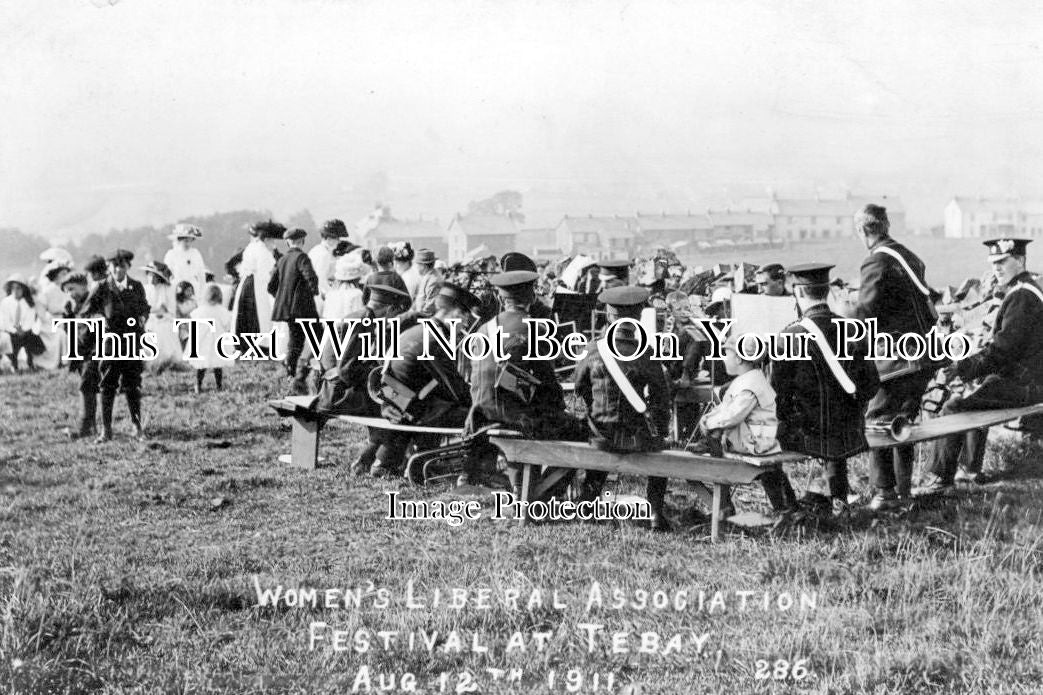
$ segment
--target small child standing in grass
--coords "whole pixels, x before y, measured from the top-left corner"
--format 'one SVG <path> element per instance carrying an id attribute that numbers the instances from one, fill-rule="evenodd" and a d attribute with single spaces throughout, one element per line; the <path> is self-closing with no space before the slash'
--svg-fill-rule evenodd
<path id="1" fill-rule="evenodd" d="M 776 439 L 778 424 L 776 413 L 776 395 L 762 369 L 763 359 L 747 360 L 740 357 L 736 339 L 729 339 L 724 346 L 723 364 L 728 375 L 733 377 L 719 404 L 705 414 L 698 426 L 704 439 L 689 450 L 698 453 L 709 453 L 718 456 L 731 452 L 758 456 L 779 453 L 781 449 Z M 775 511 L 786 511 L 796 507 L 796 497 L 786 475 L 780 470 L 765 471 L 760 478 L 769 501 Z M 742 335 L 739 339 L 746 354 L 754 354 L 757 346 L 755 336 Z"/>
<path id="2" fill-rule="evenodd" d="M 231 319 L 229 311 L 223 306 L 223 295 L 220 286 L 212 284 L 205 289 L 204 303 L 191 311 L 191 319 L 213 321 L 213 328 L 203 324 L 197 324 L 198 337 L 198 356 L 194 359 L 190 358 L 191 345 L 186 348 L 185 359 L 191 361 L 196 370 L 195 394 L 201 393 L 204 377 L 207 369 L 213 370 L 217 391 L 223 388 L 223 367 L 227 362 L 217 354 L 216 340 L 222 334 L 230 331 Z"/>

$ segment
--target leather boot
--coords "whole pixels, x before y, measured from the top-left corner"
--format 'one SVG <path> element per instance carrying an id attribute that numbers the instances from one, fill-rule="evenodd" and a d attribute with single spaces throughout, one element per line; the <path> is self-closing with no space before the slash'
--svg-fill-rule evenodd
<path id="1" fill-rule="evenodd" d="M 112 422 L 114 402 L 116 396 L 115 392 L 103 391 L 101 395 L 102 429 L 96 441 L 102 442 L 111 440 L 113 435 L 112 430 Z"/>
<path id="2" fill-rule="evenodd" d="M 135 429 L 135 437 L 140 440 L 145 438 L 142 422 L 141 413 L 141 392 L 137 389 L 126 392 L 126 398 L 131 419 Z"/>
<path id="3" fill-rule="evenodd" d="M 379 444 L 375 442 L 369 441 L 363 449 L 358 457 L 352 464 L 350 470 L 351 474 L 357 476 L 362 475 L 370 470 L 375 461 Z"/>
<path id="4" fill-rule="evenodd" d="M 78 438 L 85 438 L 96 434 L 97 398 L 97 393 L 81 393 L 83 414 L 78 434 Z"/>
<path id="5" fill-rule="evenodd" d="M 667 532 L 672 529 L 671 525 L 666 516 L 665 507 L 665 496 L 667 489 L 668 479 L 659 477 L 649 477 L 646 486 L 646 496 L 652 509 L 651 530 L 658 532 Z"/>

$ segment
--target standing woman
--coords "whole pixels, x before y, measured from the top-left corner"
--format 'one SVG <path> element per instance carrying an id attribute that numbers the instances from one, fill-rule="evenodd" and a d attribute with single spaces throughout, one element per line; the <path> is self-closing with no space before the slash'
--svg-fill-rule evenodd
<path id="1" fill-rule="evenodd" d="M 161 374 L 166 368 L 176 366 L 181 360 L 182 352 L 178 335 L 174 327 L 174 319 L 177 313 L 177 302 L 175 289 L 171 282 L 172 274 L 170 268 L 164 263 L 156 261 L 146 265 L 141 269 L 146 273 L 145 294 L 151 310 L 146 326 L 146 331 L 155 333 L 157 354 L 155 359 L 149 365 Z"/>
<path id="2" fill-rule="evenodd" d="M 194 245 L 196 241 L 202 237 L 202 232 L 198 227 L 184 223 L 177 223 L 169 237 L 173 243 L 173 247 L 167 251 L 164 257 L 164 262 L 169 268 L 171 272 L 171 282 L 175 287 L 182 282 L 188 282 L 192 284 L 196 295 L 201 294 L 206 284 L 205 276 L 206 272 L 205 263 L 201 253 Z"/>
<path id="3" fill-rule="evenodd" d="M 272 330 L 272 307 L 274 298 L 267 291 L 267 285 L 276 262 L 275 247 L 277 239 L 281 241 L 285 226 L 270 220 L 256 223 L 248 229 L 252 239 L 243 251 L 239 271 L 241 279 L 238 285 L 232 309 L 232 328 L 235 334 L 265 332 Z"/>
<path id="4" fill-rule="evenodd" d="M 62 288 L 62 284 L 71 271 L 71 264 L 63 260 L 53 260 L 42 270 L 40 288 L 35 298 L 36 310 L 39 320 L 38 335 L 44 347 L 43 353 L 34 358 L 34 366 L 46 369 L 57 369 L 60 365 L 65 333 L 63 329 L 54 327 L 53 319 L 63 317 L 70 297 Z"/>

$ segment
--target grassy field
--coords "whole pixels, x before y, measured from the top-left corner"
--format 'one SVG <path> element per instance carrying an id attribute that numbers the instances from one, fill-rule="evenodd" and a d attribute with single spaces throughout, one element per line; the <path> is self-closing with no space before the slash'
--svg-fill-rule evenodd
<path id="1" fill-rule="evenodd" d="M 986 465 L 1006 471 L 1001 482 L 963 492 L 958 500 L 881 518 L 859 510 L 849 523 L 779 537 L 733 530 L 722 544 L 709 544 L 707 524 L 688 512 L 693 500 L 683 484 L 672 483 L 669 504 L 678 532 L 662 536 L 633 525 L 552 524 L 529 527 L 483 518 L 452 529 L 442 521 L 387 521 L 384 490 L 446 500 L 444 489 L 418 493 L 396 482 L 351 478 L 346 467 L 357 450 L 360 432 L 335 426 L 323 441 L 324 468 L 308 472 L 284 467 L 275 458 L 288 450 L 289 432 L 263 404 L 284 389 L 274 364 L 240 364 L 230 371 L 226 392 L 192 395 L 190 372 L 146 377 L 147 443 L 130 442 L 123 403 L 117 405 L 117 441 L 102 445 L 69 442 L 60 431 L 78 419 L 76 381 L 67 373 L 7 376 L 0 381 L 0 690 L 22 693 L 224 692 L 325 693 L 364 692 L 367 669 L 376 693 L 380 674 L 415 675 L 419 692 L 570 692 L 569 670 L 583 674 L 582 692 L 655 693 L 1039 693 L 1043 679 L 1043 468 L 1040 447 L 1008 436 L 992 443 Z M 334 634 L 312 624 L 339 630 L 414 631 L 414 649 L 403 636 L 386 651 L 375 636 L 366 652 L 333 650 Z M 318 606 L 260 606 L 255 583 L 263 588 L 318 588 Z M 361 590 L 360 606 L 325 606 L 324 589 Z M 454 588 L 471 591 L 464 609 L 445 604 Z M 671 604 L 638 608 L 644 590 Z M 586 606 L 596 582 L 605 592 L 604 606 Z M 409 585 L 427 607 L 411 608 L 406 602 Z M 852 480 L 863 491 L 865 465 L 857 463 Z M 790 469 L 797 486 L 805 484 L 809 468 Z M 612 608 L 612 589 L 622 592 L 630 605 Z M 739 506 L 759 506 L 759 492 L 750 490 Z M 588 644 L 588 623 L 604 626 Z M 637 490 L 640 481 L 623 480 L 622 489 Z M 753 592 L 744 611 L 738 592 Z M 308 638 L 318 628 L 320 639 L 312 650 Z M 799 603 L 781 611 L 788 595 Z"/>

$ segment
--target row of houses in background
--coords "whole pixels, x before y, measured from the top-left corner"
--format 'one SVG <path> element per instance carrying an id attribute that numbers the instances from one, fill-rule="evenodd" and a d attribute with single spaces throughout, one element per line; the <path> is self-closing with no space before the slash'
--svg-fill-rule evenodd
<path id="1" fill-rule="evenodd" d="M 952 199 L 945 208 L 944 237 L 949 238 L 988 238 L 1001 236 L 1026 237 L 1036 237 L 1043 236 L 1043 201 L 1014 198 L 957 197 Z"/>
<path id="2" fill-rule="evenodd" d="M 401 220 L 379 217 L 362 233 L 363 243 L 372 247 L 407 239 L 416 247 L 430 247 L 439 257 L 454 261 L 480 255 L 499 255 L 517 249 L 540 259 L 551 259 L 580 253 L 601 259 L 649 254 L 661 247 L 672 248 L 680 254 L 733 250 L 738 247 L 775 245 L 805 240 L 837 238 L 853 234 L 853 214 L 864 204 L 873 202 L 887 207 L 893 231 L 901 234 L 905 229 L 905 212 L 898 198 L 853 196 L 837 199 L 801 199 L 772 197 L 746 200 L 734 208 L 677 214 L 662 212 L 658 214 L 564 216 L 555 227 L 527 228 L 512 216 L 480 214 L 455 215 L 446 227 L 437 220 Z"/>

